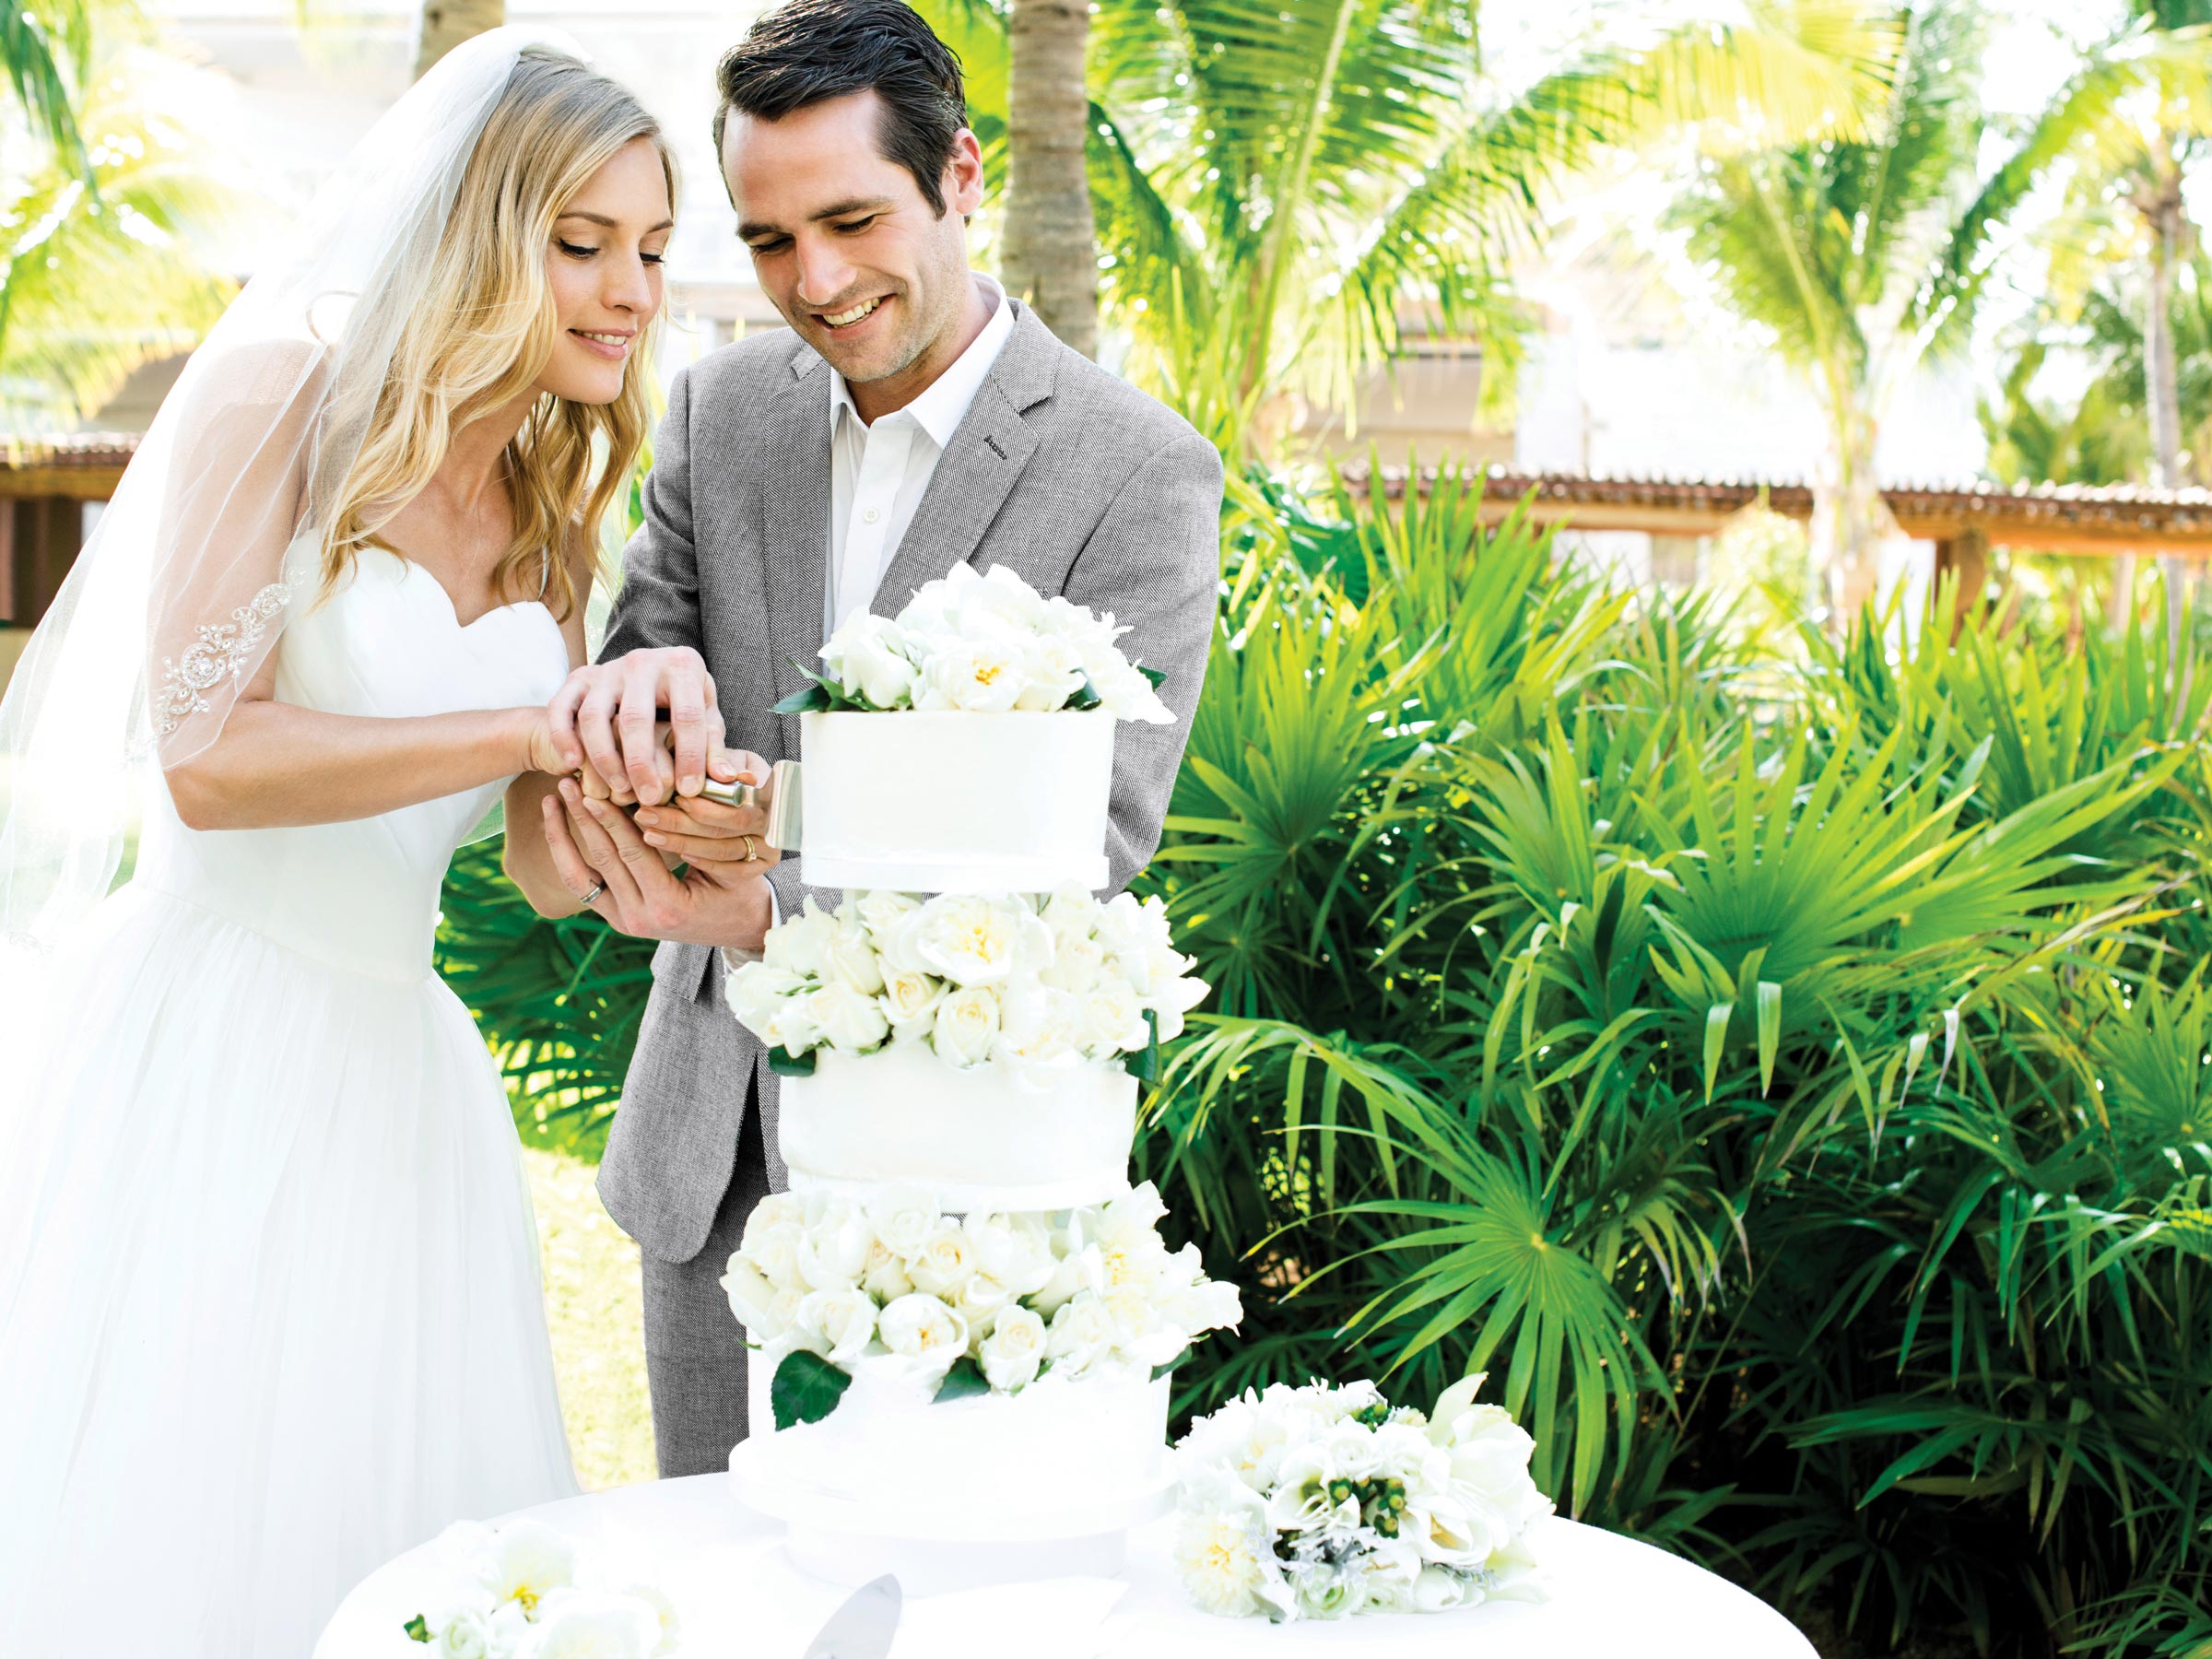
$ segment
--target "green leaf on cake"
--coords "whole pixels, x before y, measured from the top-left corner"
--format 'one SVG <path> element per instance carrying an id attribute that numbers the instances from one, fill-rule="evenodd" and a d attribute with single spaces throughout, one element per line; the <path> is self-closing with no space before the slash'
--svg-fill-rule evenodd
<path id="1" fill-rule="evenodd" d="M 1186 1344 L 1184 1347 L 1166 1361 L 1153 1368 L 1150 1374 L 1152 1381 L 1158 1381 L 1166 1377 L 1190 1355 L 1191 1346 Z"/>
<path id="2" fill-rule="evenodd" d="M 778 713 L 849 711 L 876 712 L 877 706 L 848 689 L 835 679 L 807 668 L 795 659 L 787 659 L 797 672 L 809 682 L 805 688 L 771 705 L 771 712 Z"/>
<path id="3" fill-rule="evenodd" d="M 1092 685 L 1088 676 L 1084 676 L 1077 689 L 1070 696 L 1064 707 L 1069 710 L 1079 711 L 1088 711 L 1100 707 L 1102 700 Z"/>
<path id="4" fill-rule="evenodd" d="M 809 1050 L 795 1054 L 780 1045 L 770 1047 L 767 1052 L 771 1071 L 779 1076 L 789 1077 L 810 1077 L 816 1072 L 817 1055 L 815 1051 Z"/>
<path id="5" fill-rule="evenodd" d="M 953 1363 L 934 1397 L 934 1403 L 943 1403 L 990 1392 L 990 1384 L 973 1357 L 963 1356 Z"/>
<path id="6" fill-rule="evenodd" d="M 1156 690 L 1164 684 L 1168 677 L 1165 672 L 1135 664 L 1137 671 L 1147 678 Z"/>
<path id="7" fill-rule="evenodd" d="M 780 1362 L 771 1382 L 771 1401 L 777 1430 L 788 1430 L 796 1424 L 818 1422 L 836 1407 L 852 1380 L 849 1374 L 817 1354 L 806 1349 L 794 1349 Z"/>
<path id="8" fill-rule="evenodd" d="M 1128 1053 L 1123 1056 L 1125 1069 L 1146 1084 L 1158 1084 L 1161 1074 L 1158 1016 L 1156 1009 L 1146 1008 L 1144 1014 L 1147 1029 L 1147 1041 L 1144 1048 Z"/>
<path id="9" fill-rule="evenodd" d="M 770 712 L 780 714 L 792 714 L 831 710 L 835 705 L 830 695 L 819 682 L 811 682 L 801 690 L 774 702 Z"/>
<path id="10" fill-rule="evenodd" d="M 403 1626 L 403 1632 L 411 1640 L 427 1645 L 431 1640 L 425 1617 L 418 1613 Z"/>

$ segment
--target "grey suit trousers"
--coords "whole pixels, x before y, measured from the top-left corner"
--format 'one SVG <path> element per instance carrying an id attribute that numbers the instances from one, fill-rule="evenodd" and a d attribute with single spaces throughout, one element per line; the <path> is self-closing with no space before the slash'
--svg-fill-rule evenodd
<path id="1" fill-rule="evenodd" d="M 647 1251 L 642 1255 L 644 1332 L 658 1475 L 664 1479 L 725 1470 L 731 1450 L 747 1432 L 747 1352 L 744 1334 L 719 1283 L 754 1206 L 771 1190 L 758 1103 L 748 1099 L 739 1135 L 735 1170 L 702 1250 L 684 1263 L 670 1263 Z"/>

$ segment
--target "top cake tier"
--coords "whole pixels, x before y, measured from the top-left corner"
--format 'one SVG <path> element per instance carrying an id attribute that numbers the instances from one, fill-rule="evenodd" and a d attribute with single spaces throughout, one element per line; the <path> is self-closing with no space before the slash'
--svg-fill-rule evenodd
<path id="1" fill-rule="evenodd" d="M 803 714 L 800 780 L 804 878 L 813 886 L 912 892 L 1044 893 L 1070 884 L 1095 890 L 1110 879 L 1105 846 L 1116 718 L 1101 709 L 1086 712 L 815 712 Z"/>

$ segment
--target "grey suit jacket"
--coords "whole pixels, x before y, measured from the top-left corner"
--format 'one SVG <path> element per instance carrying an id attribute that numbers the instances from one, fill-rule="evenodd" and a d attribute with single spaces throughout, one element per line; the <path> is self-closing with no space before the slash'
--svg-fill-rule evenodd
<path id="1" fill-rule="evenodd" d="M 1201 686 L 1215 611 L 1222 472 L 1217 451 L 1180 418 L 1060 344 L 1025 306 L 1017 309 L 1012 335 L 943 454 L 871 606 L 887 617 L 958 562 L 1006 565 L 1041 593 L 1060 594 L 1133 626 L 1121 643 L 1132 658 L 1168 675 L 1161 694 L 1178 717 L 1174 724 L 1118 726 L 1108 847 L 1112 884 L 1122 887 L 1153 853 Z M 624 552 L 625 577 L 600 660 L 645 647 L 693 646 L 713 677 L 729 744 L 773 759 L 799 757 L 799 721 L 770 707 L 804 685 L 794 660 L 814 665 L 822 640 L 831 483 L 829 372 L 822 358 L 782 329 L 717 350 L 675 376 L 643 498 L 645 521 Z M 648 1252 L 668 1262 L 688 1262 L 702 1248 L 730 1181 L 747 1098 L 760 1101 L 772 1182 L 785 1184 L 774 1131 L 777 1088 L 759 1044 L 725 1006 L 719 950 L 671 942 L 655 952 L 652 993 L 597 1184 L 610 1215 Z M 804 859 L 788 857 L 771 873 L 782 914 L 796 914 L 806 895 Z"/>

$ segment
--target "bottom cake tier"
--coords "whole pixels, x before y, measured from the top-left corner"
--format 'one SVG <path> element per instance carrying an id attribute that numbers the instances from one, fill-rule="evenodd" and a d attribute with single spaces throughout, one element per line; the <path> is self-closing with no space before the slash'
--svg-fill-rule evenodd
<path id="1" fill-rule="evenodd" d="M 1167 1446 L 1169 1382 L 1133 1369 L 1067 1378 L 1046 1376 L 1015 1394 L 980 1394 L 937 1404 L 934 1379 L 889 1355 L 857 1361 L 851 1384 L 834 1410 L 818 1422 L 774 1429 L 766 1378 L 756 1372 L 749 1389 L 751 1432 L 730 1455 L 732 1485 L 742 1502 L 787 1524 L 791 1553 L 804 1570 L 835 1583 L 859 1584 L 889 1571 L 914 1594 L 1035 1578 L 1112 1574 L 1121 1569 L 1126 1529 L 1167 1512 L 1173 1497 Z"/>

